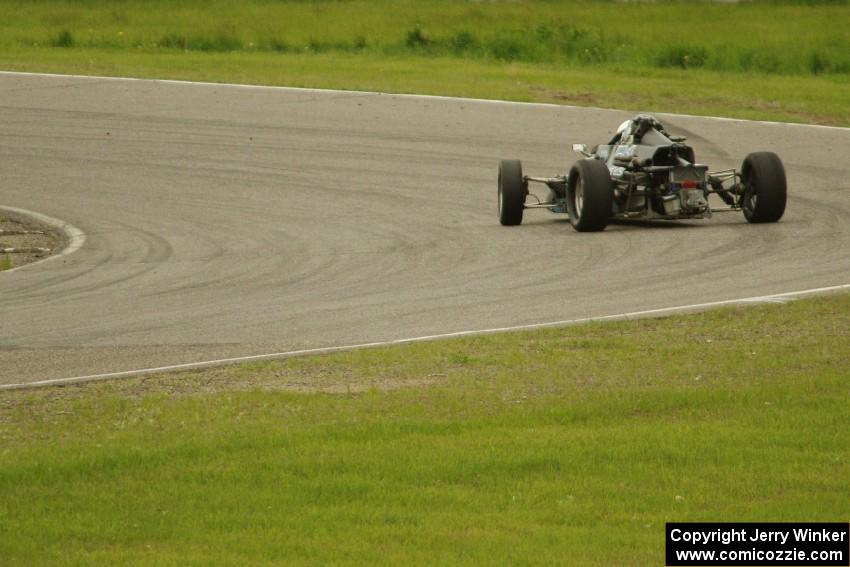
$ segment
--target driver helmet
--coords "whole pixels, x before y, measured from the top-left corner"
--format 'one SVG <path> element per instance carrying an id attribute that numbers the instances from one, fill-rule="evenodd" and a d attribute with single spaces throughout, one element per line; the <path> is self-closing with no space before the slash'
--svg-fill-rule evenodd
<path id="1" fill-rule="evenodd" d="M 653 116 L 649 114 L 638 114 L 632 119 L 632 123 L 643 126 L 643 134 L 651 128 L 659 131 L 664 133 L 664 128 L 662 124 Z"/>

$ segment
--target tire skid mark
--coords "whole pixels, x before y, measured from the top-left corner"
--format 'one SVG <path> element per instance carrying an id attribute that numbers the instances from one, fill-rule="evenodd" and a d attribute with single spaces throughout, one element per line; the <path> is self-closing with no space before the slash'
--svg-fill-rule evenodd
<path id="1" fill-rule="evenodd" d="M 67 210 L 92 236 L 85 249 L 66 262 L 19 274 L 27 289 L 1 286 L 11 314 L 0 330 L 0 381 L 9 381 L 33 363 L 30 379 L 93 374 L 193 360 L 217 360 L 242 353 L 281 352 L 402 337 L 432 336 L 475 328 L 507 328 L 511 325 L 633 312 L 687 302 L 716 300 L 838 283 L 850 279 L 850 267 L 840 256 L 850 238 L 841 221 L 847 212 L 844 164 L 807 148 L 839 147 L 850 131 L 706 121 L 694 118 L 661 118 L 673 130 L 691 132 L 697 155 L 718 156 L 719 165 L 740 166 L 740 146 L 768 142 L 787 162 L 791 184 L 787 217 L 775 226 L 748 225 L 739 212 L 681 223 L 613 223 L 603 234 L 576 234 L 562 215 L 528 210 L 525 226 L 505 230 L 496 221 L 495 168 L 501 157 L 521 157 L 528 174 L 562 173 L 574 157 L 566 151 L 568 142 L 591 142 L 629 113 L 376 95 L 341 96 L 309 91 L 215 87 L 169 83 L 115 81 L 74 89 L 74 97 L 52 98 L 45 92 L 5 96 L 0 113 L 15 144 L 0 142 L 9 195 L 25 205 L 48 198 L 55 210 Z M 74 362 L 39 363 L 15 347 L 26 336 L 46 354 L 58 345 L 80 351 Z M 54 79 L 26 79 L 42 85 Z"/>

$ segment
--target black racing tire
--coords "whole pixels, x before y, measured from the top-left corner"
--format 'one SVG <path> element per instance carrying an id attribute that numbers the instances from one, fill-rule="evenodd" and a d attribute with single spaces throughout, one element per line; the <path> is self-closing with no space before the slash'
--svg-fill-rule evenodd
<path id="1" fill-rule="evenodd" d="M 595 159 L 583 159 L 576 162 L 569 175 L 567 190 L 567 206 L 570 222 L 575 230 L 581 232 L 602 231 L 607 225 L 612 213 L 613 195 L 613 189 L 609 171 L 602 161 Z"/>
<path id="2" fill-rule="evenodd" d="M 527 191 L 522 172 L 521 162 L 517 160 L 501 160 L 499 165 L 498 188 L 498 210 L 500 223 L 505 226 L 514 226 L 522 223 L 525 199 Z"/>
<path id="3" fill-rule="evenodd" d="M 742 183 L 744 188 L 740 203 L 744 215 L 749 223 L 760 223 L 777 222 L 784 214 L 787 198 L 787 187 L 785 169 L 779 157 L 771 152 L 756 152 L 750 154 L 744 159 L 741 169 Z"/>

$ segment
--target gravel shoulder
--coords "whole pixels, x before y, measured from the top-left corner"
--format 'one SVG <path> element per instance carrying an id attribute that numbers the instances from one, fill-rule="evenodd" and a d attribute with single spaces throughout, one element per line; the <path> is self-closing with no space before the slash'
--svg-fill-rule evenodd
<path id="1" fill-rule="evenodd" d="M 35 220 L 4 210 L 0 210 L 0 271 L 12 269 L 41 260 L 62 250 L 66 243 L 66 237 L 59 231 Z"/>

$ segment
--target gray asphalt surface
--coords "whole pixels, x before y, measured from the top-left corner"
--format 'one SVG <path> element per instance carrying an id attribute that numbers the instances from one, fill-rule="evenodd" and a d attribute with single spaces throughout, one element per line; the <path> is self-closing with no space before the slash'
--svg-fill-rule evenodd
<path id="1" fill-rule="evenodd" d="M 496 217 L 496 173 L 499 158 L 522 158 L 526 174 L 563 174 L 574 159 L 570 142 L 602 143 L 630 112 L 383 95 L 6 74 L 0 76 L 0 204 L 32 210 L 65 220 L 86 232 L 86 244 L 76 253 L 0 276 L 0 383 L 17 383 L 127 370 L 221 358 L 595 316 L 850 283 L 850 130 L 659 116 L 671 132 L 687 135 L 701 161 L 715 169 L 738 167 L 747 152 L 758 150 L 776 151 L 786 164 L 791 194 L 785 218 L 776 225 L 748 225 L 739 213 L 718 214 L 711 220 L 664 224 L 615 224 L 602 233 L 576 234 L 564 216 L 529 210 L 521 227 L 501 228 Z"/>

